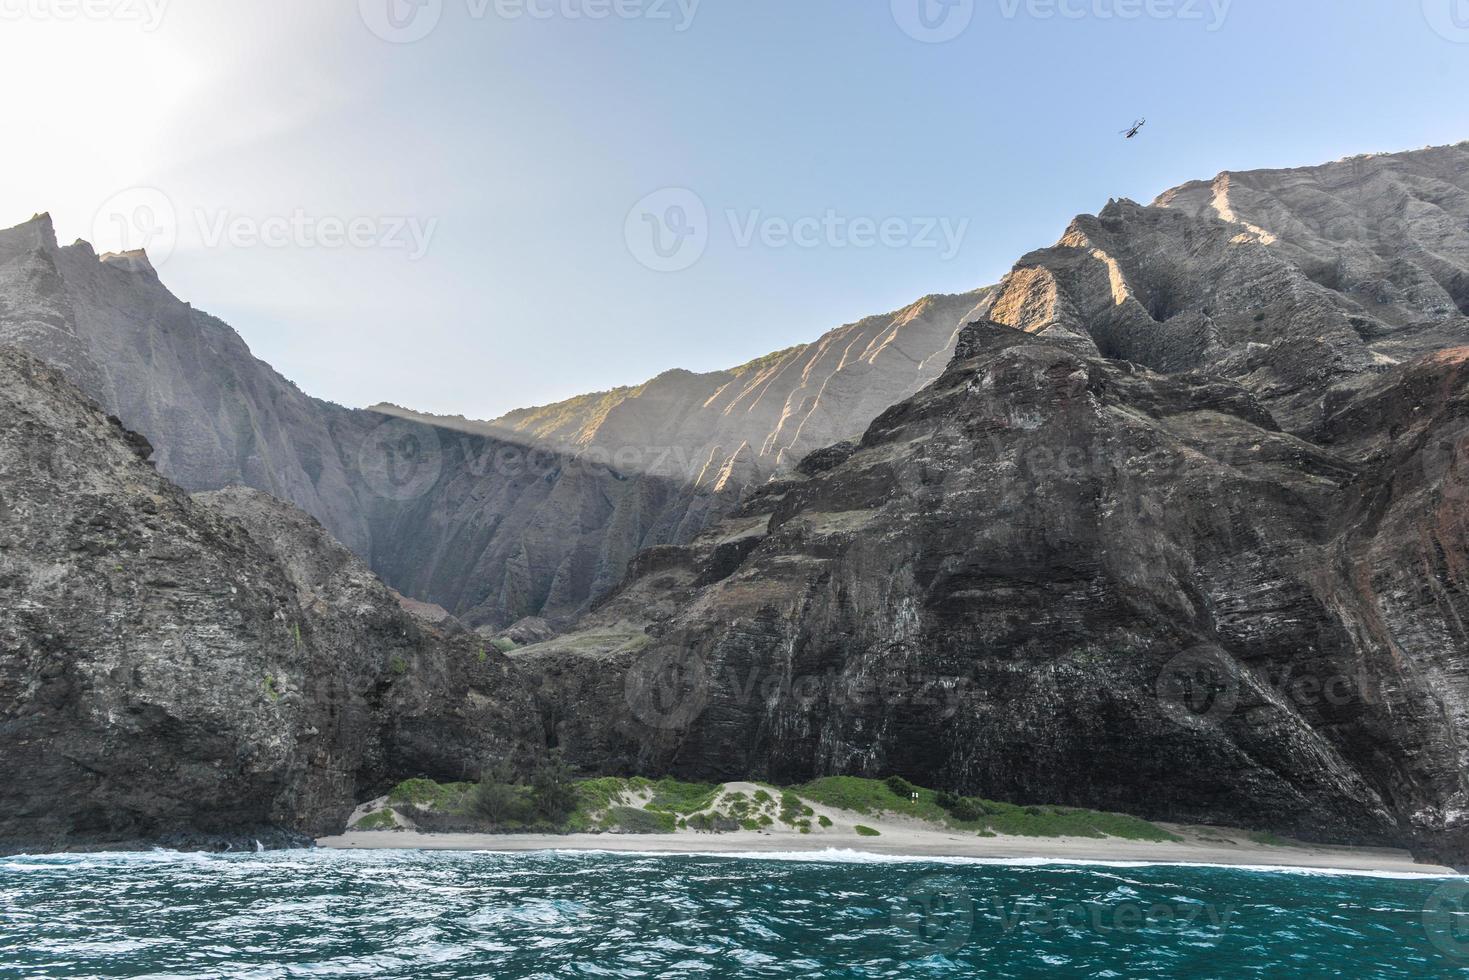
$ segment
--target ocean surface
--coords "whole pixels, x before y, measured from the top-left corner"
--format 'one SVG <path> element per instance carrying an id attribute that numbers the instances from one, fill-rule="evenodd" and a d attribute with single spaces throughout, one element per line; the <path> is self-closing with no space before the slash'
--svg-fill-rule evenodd
<path id="1" fill-rule="evenodd" d="M 1469 880 L 1191 867 L 913 861 L 846 854 L 727 857 L 554 852 L 530 854 L 300 851 L 233 855 L 154 853 L 0 858 L 0 977 L 325 978 L 802 977 L 1370 977 L 1469 976 Z"/>

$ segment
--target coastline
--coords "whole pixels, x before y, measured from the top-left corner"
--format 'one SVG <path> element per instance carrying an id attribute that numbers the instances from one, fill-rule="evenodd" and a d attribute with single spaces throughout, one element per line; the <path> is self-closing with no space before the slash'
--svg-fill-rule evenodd
<path id="1" fill-rule="evenodd" d="M 1204 841 L 1195 832 L 1176 842 L 1155 842 L 1105 838 L 982 837 L 887 825 L 878 838 L 831 831 L 817 835 L 743 831 L 724 833 L 622 834 L 618 833 L 551 835 L 422 833 L 412 830 L 356 831 L 316 840 L 318 848 L 342 850 L 397 849 L 505 852 L 565 851 L 703 855 L 811 855 L 813 860 L 844 851 L 896 859 L 982 859 L 1003 862 L 1213 865 L 1265 869 L 1299 869 L 1392 875 L 1453 876 L 1459 873 L 1445 866 L 1415 863 L 1408 851 L 1329 845 L 1264 845 L 1237 838 L 1234 832 L 1220 832 Z"/>

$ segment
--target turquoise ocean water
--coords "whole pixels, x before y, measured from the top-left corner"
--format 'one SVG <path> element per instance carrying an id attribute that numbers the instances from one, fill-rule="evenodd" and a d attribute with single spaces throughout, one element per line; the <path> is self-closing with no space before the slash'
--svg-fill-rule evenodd
<path id="1" fill-rule="evenodd" d="M 232 855 L 153 853 L 0 858 L 0 977 L 284 978 L 839 977 L 1386 977 L 1469 976 L 1469 917 L 1462 915 L 1469 879 L 1386 877 L 1194 867 L 907 861 L 837 853 L 776 858 L 569 853 L 297 852 Z"/>

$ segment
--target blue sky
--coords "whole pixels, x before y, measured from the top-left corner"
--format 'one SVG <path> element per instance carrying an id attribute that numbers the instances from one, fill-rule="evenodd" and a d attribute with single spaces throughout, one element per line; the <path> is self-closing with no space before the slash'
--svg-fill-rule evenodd
<path id="1" fill-rule="evenodd" d="M 290 0 L 95 0 L 97 11 L 66 17 L 68 0 L 0 0 L 0 74 L 9 179 L 0 184 L 0 222 L 50 209 L 63 239 L 89 238 L 105 249 L 146 240 L 174 292 L 232 323 L 260 356 L 311 393 L 356 406 L 381 400 L 476 417 L 648 378 L 667 368 L 716 369 L 815 337 L 835 324 L 899 307 L 926 293 L 964 291 L 995 281 L 1027 250 L 1053 243 L 1073 214 L 1096 211 L 1113 195 L 1148 200 L 1171 185 L 1232 169 L 1311 164 L 1359 152 L 1405 149 L 1469 138 L 1469 0 L 958 0 L 937 31 L 964 30 L 941 44 L 915 39 L 918 0 L 424 0 Z M 679 216 L 700 224 L 673 272 L 650 269 L 647 234 Z M 385 39 L 389 3 L 415 41 Z M 1150 121 L 1139 140 L 1123 141 L 1117 131 L 1141 115 Z M 669 211 L 693 200 L 707 216 Z"/>

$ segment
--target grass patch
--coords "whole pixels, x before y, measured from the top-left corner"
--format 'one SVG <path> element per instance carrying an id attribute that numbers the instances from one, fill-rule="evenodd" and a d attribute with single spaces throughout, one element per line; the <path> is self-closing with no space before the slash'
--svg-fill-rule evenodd
<path id="1" fill-rule="evenodd" d="M 802 819 L 812 816 L 814 812 L 810 806 L 805 804 L 797 795 L 791 792 L 782 793 L 779 818 L 782 822 L 792 826 L 798 826 Z"/>
<path id="2" fill-rule="evenodd" d="M 687 827 L 699 832 L 714 833 L 723 833 L 730 832 L 740 829 L 740 822 L 724 813 L 715 813 L 699 813 L 689 817 L 684 822 Z"/>
<path id="3" fill-rule="evenodd" d="M 602 829 L 637 834 L 666 834 L 675 832 L 678 820 L 672 812 L 658 812 L 626 806 L 613 806 L 608 811 L 602 822 Z"/>
<path id="4" fill-rule="evenodd" d="M 484 783 L 440 783 L 427 779 L 406 779 L 388 794 L 391 805 L 415 807 L 414 819 L 428 831 L 454 829 L 552 833 L 618 831 L 633 833 L 672 833 L 682 825 L 702 832 L 755 831 L 782 824 L 802 833 L 835 826 L 831 817 L 816 814 L 807 801 L 867 816 L 897 815 L 982 836 L 997 836 L 1116 838 L 1145 841 L 1175 841 L 1180 838 L 1147 821 L 1126 815 L 1059 806 L 1023 806 L 916 787 L 905 780 L 827 777 L 787 790 L 722 793 L 721 784 L 612 777 L 571 780 L 564 765 L 541 765 L 526 784 L 507 772 L 498 772 Z M 1272 834 L 1256 832 L 1249 840 L 1267 846 L 1300 846 Z M 652 797 L 643 808 L 629 805 L 644 793 Z"/>
<path id="5" fill-rule="evenodd" d="M 1251 842 L 1265 846 L 1276 847 L 1297 847 L 1304 846 L 1297 842 L 1286 839 L 1268 831 L 1251 832 L 1247 837 Z"/>
<path id="6" fill-rule="evenodd" d="M 511 639 L 504 637 L 493 639 L 492 644 L 501 654 L 507 654 L 513 651 L 517 648 L 517 644 Z"/>
<path id="7" fill-rule="evenodd" d="M 390 804 L 407 805 L 429 809 L 448 811 L 459 808 L 472 787 L 472 783 L 462 782 L 442 784 L 429 779 L 417 778 L 402 781 L 387 795 Z"/>
<path id="8" fill-rule="evenodd" d="M 1112 837 L 1131 840 L 1156 841 L 1177 841 L 1178 837 L 1147 821 L 1127 815 L 1064 807 L 1042 806 L 1020 806 L 983 800 L 986 814 L 982 821 L 984 830 L 1003 835 L 1045 837 L 1084 837 L 1089 838 Z"/>
<path id="9" fill-rule="evenodd" d="M 869 837 L 882 836 L 879 830 L 863 825 L 855 825 L 854 829 L 858 836 Z"/>
<path id="10" fill-rule="evenodd" d="M 395 830 L 398 826 L 391 810 L 385 809 L 368 814 L 361 818 L 352 826 L 352 830 L 365 831 Z"/>
<path id="11" fill-rule="evenodd" d="M 707 809 L 711 806 L 720 790 L 720 784 L 683 782 L 669 778 L 651 784 L 652 798 L 646 805 L 646 809 L 654 811 L 662 811 L 686 815 Z"/>
<path id="12" fill-rule="evenodd" d="M 896 776 L 885 780 L 841 776 L 818 779 L 797 788 L 800 794 L 821 804 L 867 815 L 896 814 L 966 830 L 989 834 L 1042 837 L 1070 836 L 1096 838 L 1107 836 L 1131 840 L 1174 841 L 1180 839 L 1148 821 L 1125 815 L 1059 806 L 1021 806 L 922 788 Z"/>
<path id="13" fill-rule="evenodd" d="M 626 794 L 629 788 L 626 780 L 616 777 L 604 777 L 579 781 L 576 786 L 580 807 L 587 810 L 602 810 L 614 804 L 620 804 L 624 802 Z"/>
<path id="14" fill-rule="evenodd" d="M 918 787 L 908 790 L 913 785 L 904 780 L 898 780 L 899 792 L 895 792 L 888 781 L 844 776 L 820 778 L 797 788 L 801 795 L 824 805 L 867 815 L 894 813 L 938 823 L 946 823 L 946 812 L 938 805 L 936 792 Z M 909 794 L 915 790 L 920 798 L 915 803 Z"/>

